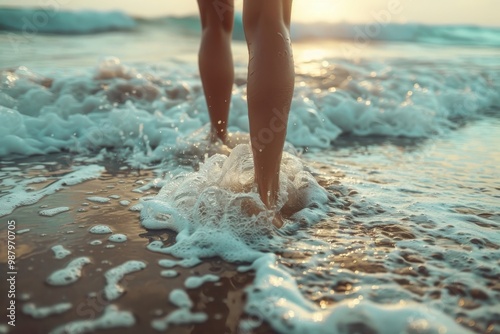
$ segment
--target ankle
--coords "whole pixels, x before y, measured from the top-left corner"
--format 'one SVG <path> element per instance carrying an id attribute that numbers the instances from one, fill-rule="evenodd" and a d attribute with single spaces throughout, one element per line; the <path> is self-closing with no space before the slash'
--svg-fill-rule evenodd
<path id="1" fill-rule="evenodd" d="M 213 143 L 220 141 L 222 141 L 222 143 L 225 143 L 227 139 L 226 131 L 225 130 L 221 131 L 217 131 L 216 129 L 212 128 L 209 134 L 208 139 Z"/>

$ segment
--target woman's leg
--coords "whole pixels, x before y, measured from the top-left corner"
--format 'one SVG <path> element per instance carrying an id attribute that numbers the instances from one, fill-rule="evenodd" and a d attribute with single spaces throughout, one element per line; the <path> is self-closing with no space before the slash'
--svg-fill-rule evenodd
<path id="1" fill-rule="evenodd" d="M 231 39 L 234 13 L 233 6 L 233 0 L 198 0 L 202 29 L 202 38 L 199 53 L 199 69 L 206 101 L 210 117 L 212 141 L 218 138 L 224 141 L 227 130 L 227 125 L 234 75 L 233 63 L 231 49 Z"/>
<path id="2" fill-rule="evenodd" d="M 279 175 L 282 153 L 286 135 L 288 115 L 294 88 L 294 64 L 289 33 L 292 0 L 244 0 L 243 21 L 249 52 L 248 81 L 247 92 L 252 150 L 254 155 L 255 177 L 260 197 L 269 209 L 273 209 L 276 205 L 279 191 Z"/>

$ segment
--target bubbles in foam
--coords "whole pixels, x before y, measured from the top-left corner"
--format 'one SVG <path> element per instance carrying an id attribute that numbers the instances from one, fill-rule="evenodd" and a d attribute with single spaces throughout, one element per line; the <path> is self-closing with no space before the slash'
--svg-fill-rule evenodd
<path id="1" fill-rule="evenodd" d="M 124 278 L 125 275 L 144 269 L 147 265 L 141 261 L 131 260 L 109 270 L 105 274 L 106 281 L 107 283 L 104 292 L 107 300 L 114 300 L 120 297 L 125 291 L 123 287 L 117 284 Z"/>
<path id="2" fill-rule="evenodd" d="M 16 208 L 20 206 L 35 204 L 41 199 L 58 191 L 65 185 L 75 185 L 90 179 L 93 179 L 99 176 L 104 169 L 103 167 L 96 165 L 89 165 L 85 166 L 72 166 L 73 171 L 63 176 L 50 178 L 53 182 L 42 189 L 36 190 L 29 189 L 28 184 L 30 184 L 30 179 L 22 179 L 21 181 L 12 183 L 12 189 L 9 189 L 7 194 L 2 197 L 2 205 L 0 208 L 0 217 L 10 213 Z M 65 211 L 67 210 L 58 209 L 55 211 L 51 211 L 55 209 L 48 209 L 51 214 Z M 9 182 L 7 178 L 4 182 Z"/>
<path id="3" fill-rule="evenodd" d="M 80 257 L 73 260 L 67 265 L 67 267 L 56 271 L 51 274 L 46 280 L 47 283 L 54 286 L 61 286 L 68 285 L 77 281 L 81 276 L 81 272 L 84 265 L 91 263 L 90 259 L 86 257 Z"/>
<path id="4" fill-rule="evenodd" d="M 180 289 L 175 289 L 170 292 L 169 297 L 169 301 L 176 306 L 182 308 L 190 308 L 194 305 L 185 291 Z"/>
<path id="5" fill-rule="evenodd" d="M 64 313 L 73 307 L 71 303 L 60 303 L 50 306 L 37 307 L 34 303 L 25 303 L 22 308 L 23 313 L 31 316 L 36 319 L 42 319 L 52 315 Z"/>
<path id="6" fill-rule="evenodd" d="M 50 334 L 79 333 L 87 333 L 95 331 L 99 329 L 107 329 L 125 327 L 131 327 L 136 323 L 133 314 L 128 311 L 120 311 L 116 305 L 107 305 L 104 310 L 104 313 L 98 318 L 87 320 L 77 320 L 60 326 L 50 332 Z"/>
<path id="7" fill-rule="evenodd" d="M 43 210 L 42 209 L 39 213 L 40 215 L 45 216 L 51 217 L 61 213 L 69 211 L 71 209 L 68 207 L 57 207 L 59 208 L 55 208 Z"/>
<path id="8" fill-rule="evenodd" d="M 173 270 L 162 270 L 160 274 L 162 277 L 171 278 L 178 276 L 180 274 L 177 271 Z"/>
<path id="9" fill-rule="evenodd" d="M 163 331 L 169 328 L 169 326 L 173 324 L 177 325 L 199 323 L 205 322 L 208 318 L 207 314 L 200 312 L 194 313 L 189 310 L 193 307 L 193 303 L 185 291 L 180 289 L 175 289 L 170 292 L 169 297 L 169 301 L 173 304 L 180 308 L 170 313 L 162 318 L 156 319 L 151 322 L 151 326 L 155 329 L 159 331 Z"/>
<path id="10" fill-rule="evenodd" d="M 171 268 L 176 266 L 180 266 L 186 268 L 190 268 L 195 266 L 201 263 L 202 262 L 199 258 L 193 257 L 191 258 L 186 258 L 177 261 L 173 260 L 166 259 L 162 259 L 158 261 L 159 265 L 165 268 Z M 148 249 L 158 252 L 162 253 L 162 245 L 161 241 L 154 241 L 148 245 Z"/>
<path id="11" fill-rule="evenodd" d="M 71 254 L 71 251 L 68 250 L 63 247 L 65 246 L 60 245 L 56 245 L 51 248 L 54 253 L 54 255 L 56 259 L 62 259 Z"/>
<path id="12" fill-rule="evenodd" d="M 263 319 L 269 322 L 273 329 L 281 333 L 304 333 L 308 332 L 323 333 L 337 332 L 342 333 L 360 332 L 365 333 L 462 333 L 466 334 L 471 332 L 456 324 L 453 319 L 441 312 L 415 303 L 402 301 L 399 305 L 384 305 L 376 304 L 361 297 L 344 300 L 326 308 L 322 308 L 308 300 L 302 295 L 294 278 L 285 270 L 277 265 L 276 254 L 266 254 L 258 259 L 249 267 L 240 270 L 254 269 L 256 273 L 254 283 L 246 289 L 247 299 L 245 310 L 248 314 L 253 315 L 257 321 L 243 321 L 241 328 L 245 330 L 250 330 L 260 325 Z"/>
<path id="13" fill-rule="evenodd" d="M 219 279 L 219 277 L 215 275 L 209 274 L 202 276 L 192 276 L 187 278 L 185 282 L 185 284 L 186 288 L 190 289 L 194 289 L 199 287 L 205 283 L 208 282 L 217 282 Z"/>
<path id="14" fill-rule="evenodd" d="M 266 210 L 255 189 L 253 177 L 253 160 L 249 145 L 239 145 L 234 148 L 229 156 L 215 155 L 207 159 L 196 172 L 181 175 L 171 178 L 155 197 L 143 202 L 143 209 L 141 213 L 142 225 L 147 228 L 154 229 L 168 228 L 178 232 L 176 245 L 163 249 L 158 241 L 149 246 L 162 252 L 185 258 L 196 257 L 222 256 L 226 260 L 252 261 L 260 254 L 259 249 L 267 249 L 272 239 L 280 237 L 273 235 L 272 213 Z M 282 211 L 295 212 L 289 225 L 294 226 L 293 219 L 305 217 L 307 211 L 318 221 L 328 209 L 328 194 L 305 169 L 299 158 L 284 152 L 280 179 L 281 185 L 278 206 Z"/>
<path id="15" fill-rule="evenodd" d="M 166 316 L 164 318 L 156 319 L 151 322 L 151 326 L 155 329 L 159 331 L 164 331 L 168 329 L 170 325 L 185 325 L 190 324 L 201 323 L 205 322 L 208 318 L 207 313 L 197 312 L 192 312 L 186 308 L 181 308 L 170 313 Z"/>
<path id="16" fill-rule="evenodd" d="M 121 243 L 127 241 L 127 236 L 123 234 L 114 234 L 110 236 L 109 236 L 108 240 L 112 242 Z"/>
<path id="17" fill-rule="evenodd" d="M 17 229 L 16 234 L 22 234 L 26 233 L 30 231 L 29 227 L 28 229 L 24 229 L 18 230 Z"/>
<path id="18" fill-rule="evenodd" d="M 3 134 L 0 156 L 15 154 L 29 155 L 56 152 L 67 149 L 83 153 L 99 150 L 103 147 L 131 148 L 126 157 L 134 164 L 165 160 L 168 153 L 185 138 L 209 122 L 199 80 L 187 80 L 196 69 L 189 66 L 180 70 L 151 69 L 145 66 L 132 67 L 124 65 L 117 59 L 106 59 L 97 66 L 97 70 L 79 76 L 69 75 L 45 78 L 25 68 L 9 69 L 0 72 L 0 78 L 7 83 L 0 98 L 0 134 Z M 422 64 L 400 60 L 353 63 L 343 58 L 327 61 L 298 64 L 297 79 L 302 84 L 296 86 L 290 115 L 287 140 L 296 146 L 327 147 L 343 132 L 363 136 L 373 134 L 388 136 L 428 137 L 455 128 L 458 120 L 475 119 L 491 106 L 498 105 L 498 76 L 486 66 L 474 72 L 461 61 L 444 67 L 439 62 Z M 246 104 L 246 93 L 243 87 L 236 87 L 232 96 L 229 132 L 248 131 L 248 114 Z M 321 73 L 313 77 L 308 73 Z M 41 131 L 48 128 L 52 131 Z"/>
<path id="19" fill-rule="evenodd" d="M 96 226 L 92 226 L 89 230 L 90 233 L 95 234 L 105 234 L 112 233 L 112 229 L 107 225 L 94 225 Z"/>
<path id="20" fill-rule="evenodd" d="M 87 197 L 87 200 L 94 202 L 101 203 L 105 203 L 110 202 L 110 198 L 103 197 L 97 196 L 90 196 L 92 197 Z"/>
<path id="21" fill-rule="evenodd" d="M 136 204 L 129 208 L 130 211 L 137 212 L 141 211 L 143 208 L 143 204 L 141 203 L 137 203 L 139 204 Z"/>

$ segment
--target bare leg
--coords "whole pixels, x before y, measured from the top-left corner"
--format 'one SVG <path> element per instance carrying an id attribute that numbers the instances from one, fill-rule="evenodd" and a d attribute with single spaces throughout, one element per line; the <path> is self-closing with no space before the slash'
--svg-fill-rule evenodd
<path id="1" fill-rule="evenodd" d="M 206 101 L 211 121 L 211 137 L 213 141 L 219 138 L 224 141 L 226 136 L 229 110 L 231 98 L 231 94 L 234 78 L 234 73 L 231 49 L 231 39 L 233 23 L 234 9 L 233 0 L 198 0 L 200 14 L 203 33 L 199 53 L 199 68 Z"/>
<path id="2" fill-rule="evenodd" d="M 294 64 L 289 33 L 290 17 L 292 0 L 245 0 L 243 16 L 244 26 L 249 51 L 248 84 L 247 89 L 250 126 L 250 132 L 255 169 L 255 178 L 260 196 L 265 205 L 270 209 L 275 208 L 279 191 L 279 175 L 282 153 L 285 140 L 288 116 L 294 87 Z"/>

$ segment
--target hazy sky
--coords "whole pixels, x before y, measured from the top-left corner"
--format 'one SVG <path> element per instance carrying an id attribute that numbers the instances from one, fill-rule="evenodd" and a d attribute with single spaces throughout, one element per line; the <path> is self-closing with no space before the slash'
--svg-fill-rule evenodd
<path id="1" fill-rule="evenodd" d="M 397 12 L 393 11 L 390 18 L 392 22 L 417 22 L 437 24 L 471 24 L 495 26 L 500 26 L 500 0 L 364 0 L 294 0 L 294 6 L 293 19 L 299 21 L 317 20 L 326 21 L 337 21 L 366 22 L 373 21 L 376 14 L 397 7 Z M 0 6 L 30 6 L 34 7 L 55 4 L 64 9 L 78 9 L 121 10 L 133 15 L 138 16 L 183 15 L 197 13 L 196 0 L 124 0 L 120 1 L 102 0 L 0 0 Z M 241 10 L 243 0 L 235 0 L 236 10 Z"/>

